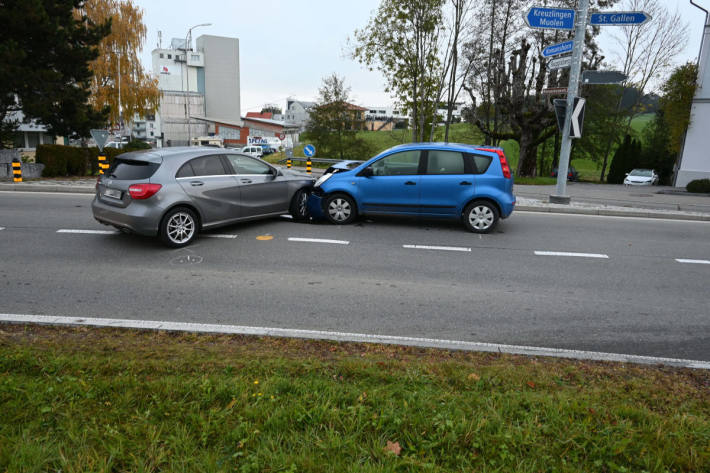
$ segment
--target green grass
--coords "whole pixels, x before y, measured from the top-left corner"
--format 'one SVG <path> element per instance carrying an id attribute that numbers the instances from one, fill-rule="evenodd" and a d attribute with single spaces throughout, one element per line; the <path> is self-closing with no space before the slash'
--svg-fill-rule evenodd
<path id="1" fill-rule="evenodd" d="M 218 336 L 106 329 L 2 325 L 0 339 L 0 472 L 166 471 L 333 472 L 475 471 L 480 472 L 697 472 L 710 470 L 710 374 L 705 371 L 369 345 L 236 336 Z M 402 447 L 398 455 L 386 450 L 389 441 Z"/>

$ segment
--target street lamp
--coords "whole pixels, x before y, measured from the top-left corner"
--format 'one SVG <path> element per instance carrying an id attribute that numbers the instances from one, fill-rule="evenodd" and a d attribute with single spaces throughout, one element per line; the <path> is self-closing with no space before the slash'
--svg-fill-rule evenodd
<path id="1" fill-rule="evenodd" d="M 186 113 L 186 117 L 188 124 L 188 146 L 191 146 L 191 124 L 189 106 L 189 98 L 190 94 L 189 87 L 189 76 L 188 53 L 188 44 L 190 45 L 190 51 L 191 49 L 191 31 L 198 27 L 209 26 L 213 25 L 210 23 L 202 23 L 189 28 L 185 38 L 184 48 L 185 56 L 186 82 L 186 104 L 185 109 Z M 189 38 L 190 43 L 188 43 L 188 38 Z"/>

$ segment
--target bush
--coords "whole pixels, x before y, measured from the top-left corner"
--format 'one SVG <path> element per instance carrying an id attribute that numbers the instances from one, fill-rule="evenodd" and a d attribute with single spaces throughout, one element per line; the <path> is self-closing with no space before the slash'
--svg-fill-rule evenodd
<path id="1" fill-rule="evenodd" d="M 58 145 L 38 145 L 36 155 L 36 162 L 46 165 L 41 176 L 46 177 L 92 176 L 98 174 L 98 158 L 99 152 L 97 147 L 86 148 Z M 103 150 L 110 163 L 115 156 L 124 152 L 124 150 L 120 150 L 107 148 Z"/>
<path id="2" fill-rule="evenodd" d="M 710 193 L 710 179 L 701 179 L 697 180 L 694 180 L 688 183 L 686 187 L 686 191 L 693 193 Z"/>

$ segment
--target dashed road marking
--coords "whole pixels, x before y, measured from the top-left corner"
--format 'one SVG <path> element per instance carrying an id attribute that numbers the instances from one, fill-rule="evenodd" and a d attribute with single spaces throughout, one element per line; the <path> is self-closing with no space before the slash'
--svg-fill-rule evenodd
<path id="1" fill-rule="evenodd" d="M 121 232 L 109 230 L 95 230 L 73 229 L 59 229 L 56 233 L 80 234 L 90 234 L 109 235 L 113 235 L 118 234 Z"/>
<path id="2" fill-rule="evenodd" d="M 232 239 L 236 239 L 238 235 L 236 234 L 213 234 L 205 233 L 200 235 L 203 237 L 213 238 Z"/>
<path id="3" fill-rule="evenodd" d="M 706 260 L 686 259 L 676 259 L 676 261 L 680 263 L 695 264 L 710 264 L 710 260 Z"/>
<path id="4" fill-rule="evenodd" d="M 710 361 L 671 358 L 565 349 L 542 347 L 498 344 L 493 343 L 372 334 L 266 327 L 208 324 L 149 320 L 119 319 L 84 317 L 74 317 L 0 313 L 0 322 L 79 326 L 85 326 L 177 331 L 207 333 L 234 334 L 338 341 L 343 342 L 370 343 L 470 351 L 516 354 L 520 355 L 553 357 L 573 359 L 645 364 L 661 364 L 671 366 L 710 370 Z"/>
<path id="5" fill-rule="evenodd" d="M 556 256 L 579 257 L 590 258 L 609 259 L 608 255 L 604 254 L 587 253 L 565 252 L 541 251 L 534 251 L 535 255 L 540 256 Z"/>
<path id="6" fill-rule="evenodd" d="M 412 249 L 418 249 L 435 250 L 448 251 L 471 252 L 471 248 L 461 247 L 438 246 L 418 245 L 403 245 L 403 248 Z"/>
<path id="7" fill-rule="evenodd" d="M 349 245 L 350 241 L 338 240 L 327 239 L 305 238 L 289 237 L 287 241 L 302 242 L 321 243 L 332 244 Z"/>
<path id="8" fill-rule="evenodd" d="M 5 227 L 0 227 L 0 231 L 1 231 L 5 229 Z"/>

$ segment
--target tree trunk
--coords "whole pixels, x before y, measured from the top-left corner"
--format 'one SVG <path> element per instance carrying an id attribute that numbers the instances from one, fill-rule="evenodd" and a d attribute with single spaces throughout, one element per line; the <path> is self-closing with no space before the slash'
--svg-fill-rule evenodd
<path id="1" fill-rule="evenodd" d="M 524 176 L 531 177 L 535 176 L 537 152 L 537 145 L 534 144 L 534 140 L 530 133 L 522 130 L 519 143 L 520 147 L 518 167 L 516 176 Z"/>

